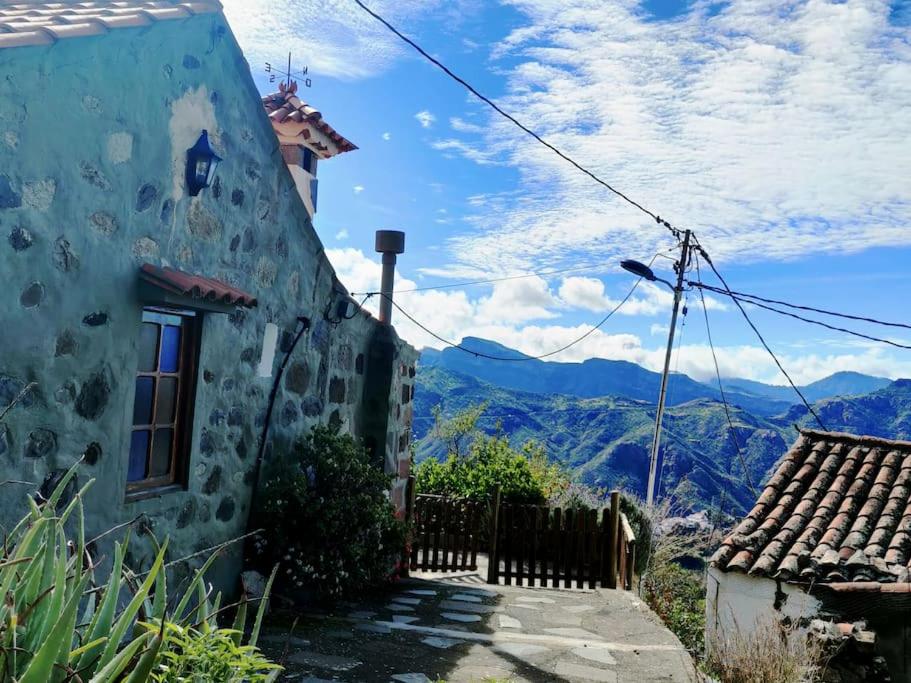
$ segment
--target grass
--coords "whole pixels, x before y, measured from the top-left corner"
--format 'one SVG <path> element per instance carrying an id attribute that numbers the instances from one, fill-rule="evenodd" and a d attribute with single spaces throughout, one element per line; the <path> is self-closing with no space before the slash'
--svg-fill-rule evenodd
<path id="1" fill-rule="evenodd" d="M 784 626 L 771 620 L 758 622 L 753 632 L 745 633 L 738 628 L 719 636 L 709 644 L 706 659 L 704 664 L 706 671 L 721 683 L 765 683 L 772 681 L 779 683 L 799 683 L 816 680 L 824 655 L 818 644 L 808 639 L 805 634 L 790 626 Z"/>

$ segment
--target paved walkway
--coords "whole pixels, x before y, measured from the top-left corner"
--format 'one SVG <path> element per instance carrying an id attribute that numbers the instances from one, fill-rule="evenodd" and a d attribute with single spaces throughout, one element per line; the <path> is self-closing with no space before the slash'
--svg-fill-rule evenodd
<path id="1" fill-rule="evenodd" d="M 272 658 L 285 661 L 286 671 L 281 680 L 302 683 L 320 683 L 324 681 L 422 683 L 440 681 L 451 683 L 514 682 L 643 682 L 658 681 L 689 682 L 697 680 L 690 659 L 680 643 L 632 593 L 606 590 L 563 590 L 485 585 L 476 574 L 406 580 L 357 604 L 345 604 L 328 614 L 301 614 L 290 638 L 291 615 L 274 615 L 260 643 Z"/>

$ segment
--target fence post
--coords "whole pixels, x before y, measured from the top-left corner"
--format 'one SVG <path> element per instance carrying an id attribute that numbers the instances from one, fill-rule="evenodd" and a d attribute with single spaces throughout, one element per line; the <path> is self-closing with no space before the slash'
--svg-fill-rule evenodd
<path id="1" fill-rule="evenodd" d="M 416 479 L 414 475 L 410 475 L 407 481 L 405 495 L 405 521 L 408 526 L 405 547 L 403 550 L 403 558 L 401 572 L 402 577 L 408 577 L 410 573 L 410 568 L 412 553 L 412 547 L 415 541 L 414 534 L 414 520 L 416 488 Z"/>
<path id="2" fill-rule="evenodd" d="M 618 549 L 620 513 L 619 509 L 620 495 L 619 491 L 613 490 L 610 495 L 610 510 L 608 536 L 608 547 L 607 568 L 606 566 L 608 588 L 615 589 L 617 585 Z"/>
<path id="3" fill-rule="evenodd" d="M 497 584 L 499 571 L 498 542 L 498 533 L 500 501 L 501 493 L 498 485 L 493 492 L 492 505 L 490 524 L 489 550 L 487 580 L 487 584 Z"/>

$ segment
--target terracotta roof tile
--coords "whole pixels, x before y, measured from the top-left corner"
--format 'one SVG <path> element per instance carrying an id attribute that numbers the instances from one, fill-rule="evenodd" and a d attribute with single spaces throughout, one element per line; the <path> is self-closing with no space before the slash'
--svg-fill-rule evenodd
<path id="1" fill-rule="evenodd" d="M 356 150 L 356 146 L 338 133 L 327 123 L 323 120 L 322 115 L 319 111 L 301 100 L 296 95 L 296 83 L 292 82 L 291 87 L 287 89 L 283 82 L 278 92 L 263 97 L 262 102 L 266 112 L 273 124 L 299 124 L 294 126 L 293 135 L 299 135 L 313 144 L 310 140 L 310 128 L 317 130 L 330 139 L 337 148 L 337 153 L 341 153 Z M 328 147 L 321 144 L 314 144 L 320 151 L 329 152 Z"/>
<path id="2" fill-rule="evenodd" d="M 141 265 L 140 274 L 141 279 L 167 291 L 188 297 L 232 305 L 251 307 L 257 306 L 257 299 L 252 295 L 218 280 L 190 274 L 168 267 L 163 268 L 148 263 Z"/>
<path id="3" fill-rule="evenodd" d="M 909 575 L 911 567 L 911 443 L 804 429 L 797 441 L 782 459 L 752 510 L 723 542 L 710 562 L 724 571 L 738 571 L 755 575 L 826 582 L 877 581 L 893 582 Z"/>
<path id="4" fill-rule="evenodd" d="M 0 0 L 0 49 L 33 45 L 46 45 L 61 39 L 105 34 L 112 29 L 147 25 L 155 21 L 187 18 L 196 14 L 220 12 L 222 8 L 218 0 L 189 1 L 173 0 L 99 0 L 80 2 L 12 2 Z"/>

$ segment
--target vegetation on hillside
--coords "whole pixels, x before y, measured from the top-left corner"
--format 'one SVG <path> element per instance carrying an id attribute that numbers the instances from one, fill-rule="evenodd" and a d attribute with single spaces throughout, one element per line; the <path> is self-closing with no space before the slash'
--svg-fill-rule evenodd
<path id="1" fill-rule="evenodd" d="M 431 457 L 444 461 L 450 451 L 446 442 L 437 435 L 435 409 L 444 401 L 446 415 L 457 415 L 483 401 L 488 409 L 476 419 L 478 430 L 489 435 L 507 433 L 514 445 L 534 441 L 546 450 L 550 460 L 561 465 L 572 479 L 598 489 L 620 488 L 643 498 L 648 474 L 649 451 L 654 427 L 654 410 L 651 404 L 614 397 L 586 399 L 554 394 L 537 394 L 505 389 L 436 366 L 419 372 L 415 399 L 416 459 L 419 463 Z M 745 511 L 755 499 L 747 483 L 721 403 L 703 399 L 669 408 L 665 417 L 661 495 L 674 495 L 683 477 L 688 477 L 692 496 L 685 501 L 690 511 L 711 507 L 725 492 L 726 510 L 737 515 Z M 778 424 L 733 407 L 732 414 L 751 480 L 760 483 L 794 437 L 792 423 Z"/>
<path id="2" fill-rule="evenodd" d="M 415 470 L 417 492 L 430 493 L 477 499 L 487 498 L 499 486 L 503 502 L 521 504 L 542 504 L 566 490 L 569 485 L 568 475 L 557 465 L 549 462 L 543 448 L 534 441 L 527 441 L 519 449 L 512 446 L 508 437 L 501 432 L 489 435 L 478 429 L 478 421 L 486 409 L 486 404 L 470 406 L 449 419 L 444 419 L 437 411 L 434 435 L 445 444 L 447 456 L 442 462 L 432 458 L 425 459 Z"/>

